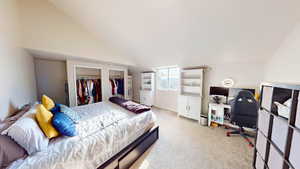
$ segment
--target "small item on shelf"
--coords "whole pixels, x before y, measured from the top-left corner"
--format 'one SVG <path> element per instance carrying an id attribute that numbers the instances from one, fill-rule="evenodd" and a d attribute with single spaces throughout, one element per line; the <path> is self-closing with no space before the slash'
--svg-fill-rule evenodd
<path id="1" fill-rule="evenodd" d="M 152 106 L 154 104 L 154 100 L 155 78 L 155 73 L 153 72 L 146 72 L 141 74 L 141 82 L 140 99 L 140 103 L 145 105 Z"/>
<path id="2" fill-rule="evenodd" d="M 218 124 L 214 122 L 212 122 L 211 125 L 211 127 L 218 127 Z"/>
<path id="3" fill-rule="evenodd" d="M 216 104 L 220 104 L 221 98 L 218 96 L 214 96 L 213 99 Z"/>

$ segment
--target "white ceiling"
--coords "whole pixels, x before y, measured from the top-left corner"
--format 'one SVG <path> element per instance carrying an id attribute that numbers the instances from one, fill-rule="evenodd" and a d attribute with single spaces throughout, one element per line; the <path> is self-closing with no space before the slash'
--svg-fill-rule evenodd
<path id="1" fill-rule="evenodd" d="M 109 45 L 120 50 L 125 57 L 133 57 L 138 66 L 146 66 L 182 65 L 186 66 L 210 64 L 215 62 L 226 63 L 245 63 L 249 62 L 258 63 L 265 62 L 267 58 L 272 56 L 287 34 L 293 28 L 300 16 L 300 0 L 180 0 L 90 0 L 86 1 L 80 0 L 48 0 L 86 28 L 100 39 Z"/>

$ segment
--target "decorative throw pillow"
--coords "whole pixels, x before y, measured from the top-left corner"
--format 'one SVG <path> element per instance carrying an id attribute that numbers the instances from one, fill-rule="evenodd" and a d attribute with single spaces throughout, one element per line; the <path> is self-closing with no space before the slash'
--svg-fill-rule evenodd
<path id="1" fill-rule="evenodd" d="M 54 114 L 62 111 L 61 110 L 60 104 L 55 104 L 55 108 L 54 106 L 50 111 Z"/>
<path id="2" fill-rule="evenodd" d="M 80 119 L 80 117 L 77 112 L 68 107 L 64 105 L 60 104 L 60 108 L 61 112 L 62 112 L 68 116 L 76 123 L 78 123 Z"/>
<path id="3" fill-rule="evenodd" d="M 29 113 L 25 115 L 6 130 L 2 132 L 2 135 L 7 135 L 9 136 L 22 147 L 26 150 L 29 155 L 31 155 L 37 152 L 41 151 L 46 150 L 48 146 L 49 140 L 44 134 L 41 130 L 37 123 L 35 119 L 35 114 L 31 113 Z"/>
<path id="4" fill-rule="evenodd" d="M 36 117 L 38 123 L 40 127 L 44 133 L 48 138 L 53 138 L 58 136 L 59 134 L 57 130 L 53 127 L 51 122 L 53 117 L 53 114 L 49 111 L 41 104 L 37 106 L 37 110 Z"/>
<path id="5" fill-rule="evenodd" d="M 288 99 L 285 103 L 284 101 L 284 105 L 290 108 L 291 108 L 292 104 L 292 98 Z"/>
<path id="6" fill-rule="evenodd" d="M 61 112 L 59 112 L 55 114 L 52 121 L 53 126 L 57 129 L 60 133 L 61 134 L 65 136 L 75 136 L 76 134 L 76 130 L 74 122 L 65 114 Z"/>
<path id="7" fill-rule="evenodd" d="M 10 163 L 21 158 L 26 157 L 26 151 L 9 137 L 8 136 L 0 135 L 0 168 L 4 168 L 8 167 Z"/>
<path id="8" fill-rule="evenodd" d="M 53 100 L 47 96 L 45 95 L 43 95 L 42 98 L 42 103 L 47 110 L 50 110 L 55 107 L 55 104 Z"/>

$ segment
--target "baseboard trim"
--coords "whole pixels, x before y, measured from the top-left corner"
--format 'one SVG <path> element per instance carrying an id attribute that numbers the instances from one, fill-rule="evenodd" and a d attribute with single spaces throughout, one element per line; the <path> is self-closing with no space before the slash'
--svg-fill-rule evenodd
<path id="1" fill-rule="evenodd" d="M 154 105 L 153 106 L 153 107 L 163 110 L 173 112 L 177 114 L 179 113 L 176 111 L 165 108 L 162 108 L 158 106 Z"/>

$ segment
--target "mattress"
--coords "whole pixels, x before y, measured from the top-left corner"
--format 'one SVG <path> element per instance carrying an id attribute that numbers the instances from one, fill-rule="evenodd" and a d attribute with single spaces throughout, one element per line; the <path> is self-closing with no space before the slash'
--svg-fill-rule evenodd
<path id="1" fill-rule="evenodd" d="M 9 169 L 71 169 L 95 169 L 111 158 L 143 134 L 144 134 L 149 127 L 154 124 L 156 118 L 152 111 L 148 111 L 140 114 L 135 114 L 124 109 L 110 102 L 103 102 L 94 104 L 76 107 L 72 109 L 80 113 L 81 119 L 76 126 L 78 133 L 78 135 L 74 137 L 62 137 L 51 140 L 49 145 L 47 151 L 37 153 L 24 159 L 17 160 L 10 165 Z"/>

